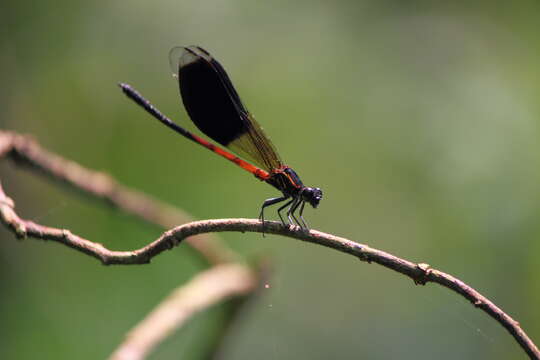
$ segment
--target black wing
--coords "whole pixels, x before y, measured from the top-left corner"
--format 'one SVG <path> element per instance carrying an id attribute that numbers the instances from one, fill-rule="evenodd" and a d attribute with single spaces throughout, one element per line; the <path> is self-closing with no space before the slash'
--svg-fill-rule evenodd
<path id="1" fill-rule="evenodd" d="M 224 68 L 205 49 L 195 46 L 176 47 L 171 50 L 169 58 L 175 75 L 179 81 L 180 92 L 185 108 L 195 125 L 206 135 L 220 144 L 229 148 L 238 154 L 270 172 L 282 166 L 282 163 L 273 145 L 260 126 L 242 103 Z"/>

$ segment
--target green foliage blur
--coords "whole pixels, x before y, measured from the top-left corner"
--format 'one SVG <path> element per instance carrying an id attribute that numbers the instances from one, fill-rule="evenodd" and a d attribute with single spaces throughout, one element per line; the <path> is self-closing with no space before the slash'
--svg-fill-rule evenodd
<path id="1" fill-rule="evenodd" d="M 322 187 L 325 196 L 318 210 L 308 209 L 305 216 L 313 228 L 344 236 L 416 262 L 424 262 L 463 279 L 520 321 L 533 340 L 540 341 L 540 139 L 538 1 L 445 2 L 373 0 L 353 1 L 55 1 L 5 1 L 0 4 L 0 128 L 32 134 L 43 146 L 85 166 L 110 173 L 121 182 L 184 209 L 198 219 L 256 216 L 263 199 L 277 195 L 276 191 L 214 155 L 166 129 L 125 98 L 115 84 L 129 82 L 167 114 L 187 128 L 194 129 L 183 108 L 166 57 L 172 46 L 196 44 L 205 47 L 225 66 L 244 101 L 273 140 L 283 159 L 297 171 L 306 185 Z M 229 335 L 222 359 L 522 359 L 526 356 L 502 327 L 452 292 L 432 284 L 422 287 L 391 271 L 324 248 L 274 236 L 229 233 L 222 236 L 228 244 L 249 258 L 266 257 L 274 264 L 270 285 L 246 310 Z M 162 255 L 146 266 L 103 267 L 97 261 L 58 244 L 32 240 L 16 241 L 10 233 L 0 228 L 0 359 L 104 359 L 131 328 L 172 290 L 205 268 L 184 245 Z M 0 165 L 2 185 L 15 200 L 20 214 L 39 223 L 64 228 L 117 250 L 135 249 L 156 238 L 160 232 L 102 204 L 5 162 Z M 223 305 L 194 318 L 160 347 L 151 359 L 200 359 L 210 335 L 223 319 Z"/>

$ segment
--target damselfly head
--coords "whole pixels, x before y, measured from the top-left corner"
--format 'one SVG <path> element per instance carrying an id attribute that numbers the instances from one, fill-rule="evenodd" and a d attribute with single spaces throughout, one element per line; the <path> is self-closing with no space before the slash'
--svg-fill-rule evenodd
<path id="1" fill-rule="evenodd" d="M 302 192 L 302 199 L 307 202 L 309 202 L 312 207 L 316 209 L 319 204 L 319 203 L 322 198 L 323 194 L 321 189 L 319 188 L 305 187 Z"/>

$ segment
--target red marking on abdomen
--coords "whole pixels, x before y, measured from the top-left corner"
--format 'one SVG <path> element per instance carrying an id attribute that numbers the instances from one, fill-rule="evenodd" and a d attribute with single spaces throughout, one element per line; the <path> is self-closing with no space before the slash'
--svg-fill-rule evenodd
<path id="1" fill-rule="evenodd" d="M 258 179 L 262 180 L 266 180 L 270 177 L 269 173 L 241 159 L 229 152 L 193 134 L 191 134 L 194 140 L 203 146 L 215 153 L 223 157 L 239 166 L 245 170 L 255 175 Z"/>

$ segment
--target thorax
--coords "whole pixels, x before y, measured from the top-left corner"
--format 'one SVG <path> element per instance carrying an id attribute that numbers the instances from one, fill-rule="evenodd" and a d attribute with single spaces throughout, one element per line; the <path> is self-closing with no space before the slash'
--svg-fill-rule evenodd
<path id="1" fill-rule="evenodd" d="M 304 186 L 302 182 L 299 177 L 293 169 L 287 166 L 283 166 L 277 169 L 272 172 L 270 177 L 265 181 L 285 194 L 291 196 L 297 196 L 300 191 Z"/>

